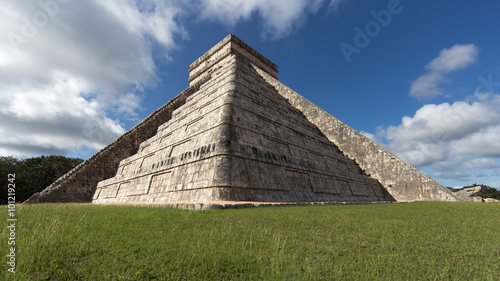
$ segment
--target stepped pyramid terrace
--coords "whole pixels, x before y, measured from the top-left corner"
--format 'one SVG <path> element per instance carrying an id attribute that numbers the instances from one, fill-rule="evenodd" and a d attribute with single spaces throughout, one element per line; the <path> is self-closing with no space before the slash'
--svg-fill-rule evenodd
<path id="1" fill-rule="evenodd" d="M 34 195 L 27 202 L 159 203 L 172 204 L 179 202 L 208 203 L 221 202 L 400 202 L 420 200 L 457 201 L 461 199 L 432 179 L 301 96 L 278 80 L 278 67 L 235 36 L 230 34 L 189 66 L 189 87 L 165 104 L 123 135 L 41 192 Z"/>

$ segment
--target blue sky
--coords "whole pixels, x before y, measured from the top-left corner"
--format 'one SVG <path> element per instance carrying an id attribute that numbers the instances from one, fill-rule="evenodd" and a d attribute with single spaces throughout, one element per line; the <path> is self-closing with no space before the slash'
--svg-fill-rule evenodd
<path id="1" fill-rule="evenodd" d="M 377 142 L 444 185 L 463 186 L 478 182 L 500 188 L 500 37 L 494 26 L 500 26 L 500 5 L 498 1 L 336 0 L 273 0 L 118 1 L 43 0 L 39 1 L 7 1 L 0 9 L 0 155 L 22 157 L 55 154 L 87 158 L 137 123 L 188 86 L 188 68 L 190 64 L 229 33 L 233 33 L 280 67 L 279 80 L 344 122 Z"/>

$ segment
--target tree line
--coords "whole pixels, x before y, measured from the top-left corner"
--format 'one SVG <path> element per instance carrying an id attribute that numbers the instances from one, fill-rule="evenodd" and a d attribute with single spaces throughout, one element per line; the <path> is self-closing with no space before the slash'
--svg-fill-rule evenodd
<path id="1" fill-rule="evenodd" d="M 9 174 L 15 174 L 15 179 L 13 182 L 15 185 L 15 196 L 16 202 L 21 203 L 37 192 L 41 191 L 63 175 L 81 163 L 84 159 L 76 158 L 70 158 L 62 156 L 51 155 L 49 156 L 42 156 L 24 159 L 19 159 L 12 157 L 8 157 L 0 156 L 0 173 L 1 177 L 0 204 L 7 204 L 8 184 L 13 183 L 7 179 Z"/>

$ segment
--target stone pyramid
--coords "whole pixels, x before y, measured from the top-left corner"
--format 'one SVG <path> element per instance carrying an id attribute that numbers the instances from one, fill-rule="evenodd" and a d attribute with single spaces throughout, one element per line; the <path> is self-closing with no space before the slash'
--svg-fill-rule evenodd
<path id="1" fill-rule="evenodd" d="M 278 67 L 233 35 L 229 35 L 189 66 L 190 86 L 131 130 L 40 193 L 33 196 L 27 202 L 74 202 L 119 203 L 245 201 L 270 202 L 359 202 L 433 200 L 456 201 L 460 199 L 430 178 L 313 104 L 278 81 Z"/>

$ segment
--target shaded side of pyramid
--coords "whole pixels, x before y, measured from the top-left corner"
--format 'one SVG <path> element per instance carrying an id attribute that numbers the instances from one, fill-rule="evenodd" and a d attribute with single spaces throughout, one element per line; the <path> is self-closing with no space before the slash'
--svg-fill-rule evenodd
<path id="1" fill-rule="evenodd" d="M 254 67 L 264 80 L 274 87 L 278 93 L 284 97 L 291 105 L 302 112 L 309 122 L 313 124 L 332 142 L 336 144 L 343 153 L 350 158 L 355 160 L 359 167 L 369 175 L 379 181 L 382 185 L 398 202 L 419 201 L 464 201 L 448 189 L 437 182 L 416 168 L 407 163 L 370 139 L 320 108 L 273 77 L 259 69 Z"/>
<path id="2" fill-rule="evenodd" d="M 245 201 L 286 202 L 328 201 L 359 202 L 426 200 L 458 200 L 452 193 L 422 173 L 308 101 L 277 80 L 278 67 L 233 35 L 229 35 L 190 66 L 190 87 L 150 116 L 138 126 L 101 151 L 39 194 L 28 200 L 32 202 L 60 202 L 91 201 L 95 203 Z M 128 141 L 123 141 L 128 134 Z"/>

